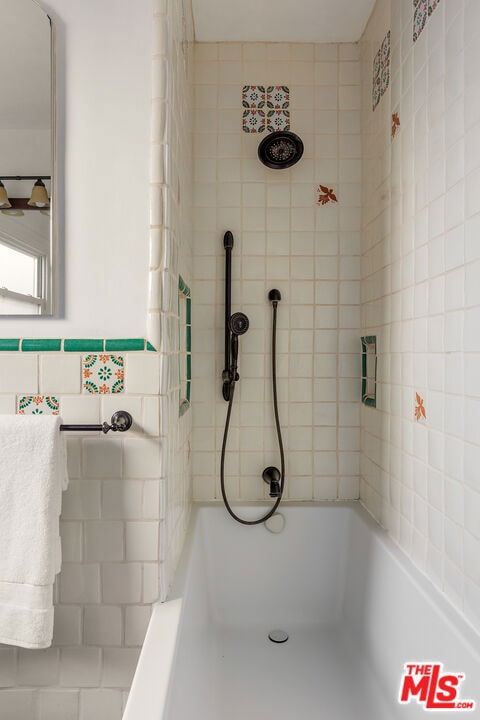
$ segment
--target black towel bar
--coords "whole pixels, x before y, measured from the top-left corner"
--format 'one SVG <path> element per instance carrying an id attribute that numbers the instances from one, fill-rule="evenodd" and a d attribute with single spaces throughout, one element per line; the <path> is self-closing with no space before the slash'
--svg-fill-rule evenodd
<path id="1" fill-rule="evenodd" d="M 64 424 L 60 426 L 60 431 L 101 431 L 105 434 L 111 430 L 115 432 L 124 432 L 130 429 L 133 423 L 133 418 L 127 411 L 117 411 L 112 416 L 110 425 L 106 421 L 102 424 Z"/>

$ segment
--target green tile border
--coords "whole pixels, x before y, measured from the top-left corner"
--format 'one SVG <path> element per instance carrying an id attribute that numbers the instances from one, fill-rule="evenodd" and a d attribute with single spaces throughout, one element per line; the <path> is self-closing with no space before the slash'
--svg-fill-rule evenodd
<path id="1" fill-rule="evenodd" d="M 178 286 L 179 292 L 186 296 L 187 297 L 191 297 L 191 292 L 189 287 L 185 282 L 181 276 L 179 274 L 179 279 Z"/>
<path id="2" fill-rule="evenodd" d="M 64 352 L 102 352 L 104 349 L 104 341 L 101 339 L 93 339 L 84 338 L 80 339 L 68 339 L 64 340 Z"/>
<path id="3" fill-rule="evenodd" d="M 61 339 L 40 339 L 23 339 L 21 342 L 21 352 L 57 352 L 61 350 Z"/>
<path id="4" fill-rule="evenodd" d="M 362 402 L 367 406 L 376 407 L 376 397 L 377 375 L 377 343 L 376 336 L 366 336 L 361 337 L 362 349 Z M 374 345 L 375 357 L 375 366 L 374 389 L 374 395 L 366 395 L 367 377 L 367 345 Z"/>
<path id="5" fill-rule="evenodd" d="M 20 343 L 20 339 L 6 338 L 0 338 L 0 351 L 19 351 Z"/>
<path id="6" fill-rule="evenodd" d="M 131 339 L 109 339 L 105 340 L 105 350 L 120 351 L 144 351 L 146 343 L 145 339 L 141 338 L 133 338 Z"/>
<path id="7" fill-rule="evenodd" d="M 191 290 L 179 274 L 178 286 L 179 298 L 183 296 L 186 302 L 186 325 L 185 329 L 186 335 L 186 340 L 185 344 L 186 352 L 186 369 L 185 392 L 185 397 L 181 397 L 180 401 L 179 412 L 180 418 L 187 411 L 190 406 L 191 390 L 192 365 L 191 344 Z"/>
<path id="8" fill-rule="evenodd" d="M 157 352 L 154 346 L 144 338 L 70 338 L 66 339 L 54 338 L 0 338 L 0 352 L 57 352 L 61 351 L 68 352 L 87 352 L 120 351 L 129 352 L 142 351 Z"/>

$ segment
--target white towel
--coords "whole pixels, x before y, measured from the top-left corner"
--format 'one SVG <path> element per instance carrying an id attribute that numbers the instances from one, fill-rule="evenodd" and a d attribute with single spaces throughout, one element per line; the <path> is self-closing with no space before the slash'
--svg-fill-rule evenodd
<path id="1" fill-rule="evenodd" d="M 61 563 L 59 524 L 62 491 L 68 485 L 65 439 L 59 427 L 62 420 L 57 416 L 4 416 L 0 417 L 0 643 L 30 648 L 45 648 L 51 645 L 53 630 L 53 584 Z"/>

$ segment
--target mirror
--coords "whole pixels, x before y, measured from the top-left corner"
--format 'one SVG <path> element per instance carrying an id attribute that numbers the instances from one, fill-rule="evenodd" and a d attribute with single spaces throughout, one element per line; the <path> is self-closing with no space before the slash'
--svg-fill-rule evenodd
<path id="1" fill-rule="evenodd" d="M 55 235 L 53 186 L 54 160 L 54 105 L 52 28 L 50 18 L 34 0 L 0 0 L 1 19 L 0 26 L 0 63 L 4 80 L 1 93 L 0 112 L 0 315 L 50 315 L 54 312 L 53 294 L 53 254 Z"/>

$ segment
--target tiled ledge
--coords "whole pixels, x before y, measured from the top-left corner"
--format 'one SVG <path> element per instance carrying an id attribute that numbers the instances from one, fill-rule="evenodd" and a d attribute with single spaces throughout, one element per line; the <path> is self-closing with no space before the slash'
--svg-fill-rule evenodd
<path id="1" fill-rule="evenodd" d="M 35 338 L 31 339 L 17 338 L 0 338 L 0 352 L 6 351 L 27 352 L 79 352 L 126 351 L 151 351 L 156 352 L 154 346 L 144 338 L 122 338 L 105 339 L 85 338 L 67 339 Z"/>

